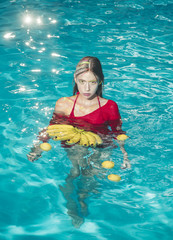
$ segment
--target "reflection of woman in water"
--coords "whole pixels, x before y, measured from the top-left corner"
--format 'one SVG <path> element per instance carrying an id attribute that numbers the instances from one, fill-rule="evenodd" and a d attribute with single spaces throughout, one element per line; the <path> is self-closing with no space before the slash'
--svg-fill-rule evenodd
<path id="1" fill-rule="evenodd" d="M 94 57 L 84 57 L 79 61 L 74 74 L 75 85 L 73 91 L 73 96 L 60 98 L 56 103 L 55 110 L 52 118 L 49 124 L 70 124 L 79 128 L 99 134 L 103 141 L 102 145 L 93 149 L 77 145 L 67 146 L 62 141 L 62 145 L 67 152 L 68 157 L 72 163 L 71 171 L 66 179 L 66 184 L 63 186 L 59 186 L 67 202 L 68 215 L 71 216 L 74 227 L 79 227 L 83 221 L 83 217 L 87 212 L 87 206 L 84 200 L 89 194 L 89 192 L 96 192 L 96 181 L 94 176 L 98 176 L 101 172 L 101 163 L 103 160 L 107 160 L 116 146 L 114 140 L 118 134 L 122 133 L 121 127 L 122 123 L 117 104 L 113 100 L 108 100 L 102 97 L 102 87 L 104 82 L 104 78 L 100 61 Z M 28 155 L 28 159 L 31 161 L 37 160 L 41 155 L 41 151 L 38 145 L 31 149 L 31 151 Z M 122 168 L 129 168 L 130 164 L 125 150 L 123 140 L 119 144 L 123 154 L 123 159 Z M 80 186 L 78 186 L 77 194 L 78 198 L 76 201 L 73 197 L 74 188 L 74 181 L 80 178 Z M 46 142 L 49 139 L 43 130 L 40 134 L 39 139 Z M 83 180 L 86 180 L 84 185 L 82 186 Z M 78 212 L 78 208 L 80 209 L 81 215 Z"/>

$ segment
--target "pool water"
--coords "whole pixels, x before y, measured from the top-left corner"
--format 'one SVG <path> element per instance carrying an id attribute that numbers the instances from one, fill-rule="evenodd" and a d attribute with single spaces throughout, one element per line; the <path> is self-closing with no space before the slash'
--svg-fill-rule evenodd
<path id="1" fill-rule="evenodd" d="M 0 130 L 1 137 L 0 200 L 0 240 L 34 240 L 89 239 L 98 240 L 115 239 L 128 240 L 132 239 L 141 240 L 159 239 L 170 240 L 173 236 L 173 204 L 172 136 L 173 64 L 173 0 L 164 0 L 104 1 L 64 0 L 2 0 L 0 4 L 0 22 L 1 26 L 0 35 L 0 75 L 1 117 Z M 39 160 L 33 163 L 29 162 L 26 156 L 36 139 L 38 132 L 48 125 L 53 112 L 55 103 L 59 97 L 72 95 L 72 82 L 75 65 L 85 55 L 97 56 L 102 63 L 105 77 L 104 97 L 116 101 L 119 107 L 123 122 L 123 128 L 131 138 L 126 141 L 126 148 L 132 167 L 124 170 L 120 168 L 123 157 L 119 148 L 114 149 L 113 154 L 106 159 L 114 161 L 115 167 L 102 175 L 93 179 L 79 177 L 74 182 L 74 188 L 73 199 L 77 198 L 76 192 L 78 188 L 85 188 L 86 184 L 90 185 L 92 190 L 84 202 L 88 205 L 88 213 L 79 229 L 74 227 L 67 213 L 66 200 L 59 188 L 64 185 L 71 167 L 71 163 L 59 142 L 51 142 L 52 150 L 43 154 Z M 117 183 L 108 180 L 107 175 L 113 173 L 121 175 L 121 181 Z"/>

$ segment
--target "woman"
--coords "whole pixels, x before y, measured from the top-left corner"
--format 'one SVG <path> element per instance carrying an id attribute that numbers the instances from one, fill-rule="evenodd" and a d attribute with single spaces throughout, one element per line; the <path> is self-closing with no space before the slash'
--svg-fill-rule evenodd
<path id="1" fill-rule="evenodd" d="M 77 227 L 81 225 L 83 218 L 78 213 L 77 204 L 71 197 L 72 192 L 74 191 L 74 187 L 73 183 L 74 179 L 81 175 L 81 176 L 90 177 L 90 183 L 88 189 L 79 188 L 83 190 L 78 191 L 78 198 L 81 208 L 81 212 L 86 213 L 87 207 L 84 201 L 90 191 L 94 193 L 96 184 L 93 184 L 92 176 L 99 175 L 101 168 L 100 169 L 101 160 L 105 160 L 109 158 L 112 151 L 116 147 L 115 142 L 116 136 L 123 132 L 121 128 L 122 123 L 117 104 L 113 100 L 108 100 L 102 97 L 102 88 L 104 81 L 104 77 L 100 61 L 95 57 L 88 56 L 81 59 L 78 64 L 75 71 L 74 76 L 75 85 L 73 91 L 73 96 L 60 98 L 56 103 L 55 110 L 52 118 L 49 124 L 70 124 L 79 128 L 97 133 L 102 139 L 102 145 L 91 150 L 78 145 L 69 146 L 62 142 L 62 144 L 67 152 L 68 157 L 72 163 L 72 167 L 70 173 L 66 179 L 66 183 L 65 187 L 59 186 L 67 201 L 68 214 L 72 217 L 73 225 Z M 27 158 L 31 161 L 37 160 L 41 155 L 41 150 L 37 144 L 31 151 Z M 119 144 L 124 156 L 123 157 L 123 161 L 122 168 L 130 168 L 130 164 L 124 146 L 124 142 L 120 140 Z M 43 130 L 39 137 L 40 140 L 47 141 L 48 137 Z"/>

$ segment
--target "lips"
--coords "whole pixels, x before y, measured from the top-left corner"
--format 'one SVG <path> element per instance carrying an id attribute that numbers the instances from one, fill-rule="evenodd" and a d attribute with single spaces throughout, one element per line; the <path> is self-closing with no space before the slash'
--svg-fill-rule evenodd
<path id="1" fill-rule="evenodd" d="M 92 94 L 88 93 L 83 93 L 84 96 L 90 96 Z"/>

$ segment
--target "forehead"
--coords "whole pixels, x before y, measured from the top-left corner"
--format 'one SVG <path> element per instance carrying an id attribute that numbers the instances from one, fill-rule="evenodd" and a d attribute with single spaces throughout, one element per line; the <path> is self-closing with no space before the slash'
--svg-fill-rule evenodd
<path id="1" fill-rule="evenodd" d="M 95 76 L 91 71 L 87 71 L 87 72 L 81 74 L 77 76 L 77 79 L 87 80 L 85 81 L 89 80 L 87 81 L 92 80 L 97 80 Z"/>

